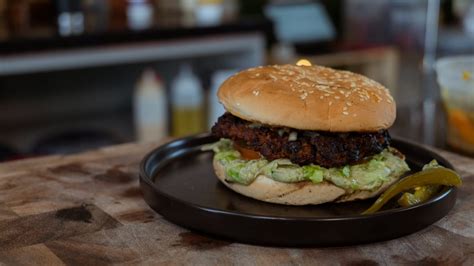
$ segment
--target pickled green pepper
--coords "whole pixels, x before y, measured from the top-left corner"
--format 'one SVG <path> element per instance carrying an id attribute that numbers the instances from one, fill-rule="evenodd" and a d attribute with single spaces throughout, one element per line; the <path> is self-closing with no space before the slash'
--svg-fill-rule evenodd
<path id="1" fill-rule="evenodd" d="M 372 214 L 376 212 L 386 203 L 392 198 L 402 192 L 419 187 L 431 185 L 460 186 L 463 183 L 459 175 L 455 172 L 453 170 L 441 167 L 437 167 L 423 170 L 414 174 L 408 176 L 402 179 L 398 182 L 387 189 L 376 201 L 371 207 L 361 214 Z M 426 191 L 422 191 L 416 196 L 417 200 L 422 199 L 426 196 L 430 196 L 428 198 L 432 195 Z M 410 203 L 407 198 L 405 203 Z"/>

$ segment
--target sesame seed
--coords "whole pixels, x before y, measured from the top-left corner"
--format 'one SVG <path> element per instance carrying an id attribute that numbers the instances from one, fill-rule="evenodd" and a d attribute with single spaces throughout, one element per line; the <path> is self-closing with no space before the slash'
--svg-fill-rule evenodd
<path id="1" fill-rule="evenodd" d="M 259 91 L 257 90 L 253 90 L 253 94 L 256 96 L 260 95 L 259 94 Z"/>
<path id="2" fill-rule="evenodd" d="M 331 101 L 328 103 L 330 107 L 332 105 L 332 101 Z"/>
<path id="3" fill-rule="evenodd" d="M 350 102 L 346 102 L 346 105 L 351 106 L 352 106 L 352 103 Z"/>
<path id="4" fill-rule="evenodd" d="M 343 110 L 346 111 L 347 109 L 347 107 L 343 107 Z"/>
<path id="5" fill-rule="evenodd" d="M 318 97 L 321 99 L 322 99 L 325 97 L 323 96 Z"/>
<path id="6" fill-rule="evenodd" d="M 341 112 L 345 115 L 348 115 L 350 113 L 343 111 L 345 112 Z"/>
<path id="7" fill-rule="evenodd" d="M 333 97 L 336 99 L 340 99 L 340 97 L 338 96 Z"/>

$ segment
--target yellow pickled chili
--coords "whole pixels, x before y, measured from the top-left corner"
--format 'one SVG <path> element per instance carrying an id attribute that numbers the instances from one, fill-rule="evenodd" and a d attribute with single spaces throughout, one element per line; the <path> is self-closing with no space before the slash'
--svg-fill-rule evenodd
<path id="1" fill-rule="evenodd" d="M 378 211 L 386 203 L 391 199 L 396 196 L 402 192 L 422 186 L 433 185 L 458 186 L 462 184 L 461 177 L 457 173 L 450 169 L 440 167 L 438 168 L 433 168 L 424 170 L 408 176 L 402 179 L 398 182 L 387 189 L 376 201 L 371 207 L 361 214 L 372 214 Z"/>
<path id="2" fill-rule="evenodd" d="M 439 185 L 426 185 L 428 186 L 416 187 L 414 192 L 413 193 L 409 192 L 405 192 L 397 201 L 399 205 L 403 207 L 407 207 L 415 205 L 426 201 L 436 194 L 440 189 L 442 187 Z"/>

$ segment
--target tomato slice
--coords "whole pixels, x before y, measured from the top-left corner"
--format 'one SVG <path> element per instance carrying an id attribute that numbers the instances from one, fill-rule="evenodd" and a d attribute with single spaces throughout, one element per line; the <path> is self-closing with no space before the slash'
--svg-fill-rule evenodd
<path id="1" fill-rule="evenodd" d="M 234 143 L 234 148 L 241 154 L 242 158 L 248 160 L 259 159 L 262 157 L 260 153 L 250 149 L 246 148 Z"/>

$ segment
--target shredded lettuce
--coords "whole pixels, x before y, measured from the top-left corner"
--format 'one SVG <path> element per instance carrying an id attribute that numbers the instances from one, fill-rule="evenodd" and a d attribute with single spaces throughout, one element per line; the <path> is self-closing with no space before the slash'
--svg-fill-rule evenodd
<path id="1" fill-rule="evenodd" d="M 226 174 L 227 178 L 226 180 L 230 182 L 234 182 L 246 185 L 250 184 L 256 179 L 260 172 L 260 170 L 268 163 L 264 160 L 252 160 L 248 161 L 242 160 L 234 160 L 227 164 L 226 169 Z"/>
<path id="2" fill-rule="evenodd" d="M 304 174 L 306 178 L 314 183 L 319 183 L 323 181 L 324 173 L 324 168 L 314 165 L 307 165 L 302 167 L 303 169 Z"/>
<path id="3" fill-rule="evenodd" d="M 233 143 L 231 140 L 223 138 L 222 138 L 218 141 L 213 143 L 207 144 L 202 146 L 201 150 L 205 151 L 209 151 L 211 150 L 217 153 L 228 151 L 235 151 L 233 148 Z"/>
<path id="4" fill-rule="evenodd" d="M 222 163 L 225 169 L 226 176 L 226 180 L 244 185 L 249 185 L 257 178 L 259 174 L 263 174 L 271 178 L 276 181 L 288 183 L 306 181 L 310 181 L 314 183 L 320 183 L 324 181 L 330 182 L 349 191 L 360 190 L 372 190 L 377 188 L 392 178 L 397 177 L 408 171 L 409 168 L 405 161 L 392 153 L 389 148 L 374 156 L 370 160 L 365 163 L 337 168 L 326 168 L 311 164 L 309 165 L 301 166 L 294 164 L 288 159 L 277 159 L 270 162 L 264 159 L 248 160 L 242 159 L 239 152 L 234 149 L 232 141 L 227 139 L 221 139 L 220 141 L 203 146 L 202 150 L 211 150 L 215 152 L 215 159 Z"/>
<path id="5" fill-rule="evenodd" d="M 431 161 L 427 164 L 424 165 L 422 169 L 423 170 L 425 170 L 435 168 L 442 168 L 442 166 L 440 166 L 436 160 L 433 160 Z"/>
<path id="6" fill-rule="evenodd" d="M 279 159 L 271 162 L 262 168 L 262 173 L 273 178 L 276 181 L 288 183 L 304 181 L 308 179 L 304 175 L 303 169 L 299 166 L 294 164 L 290 161 L 286 159 Z"/>

